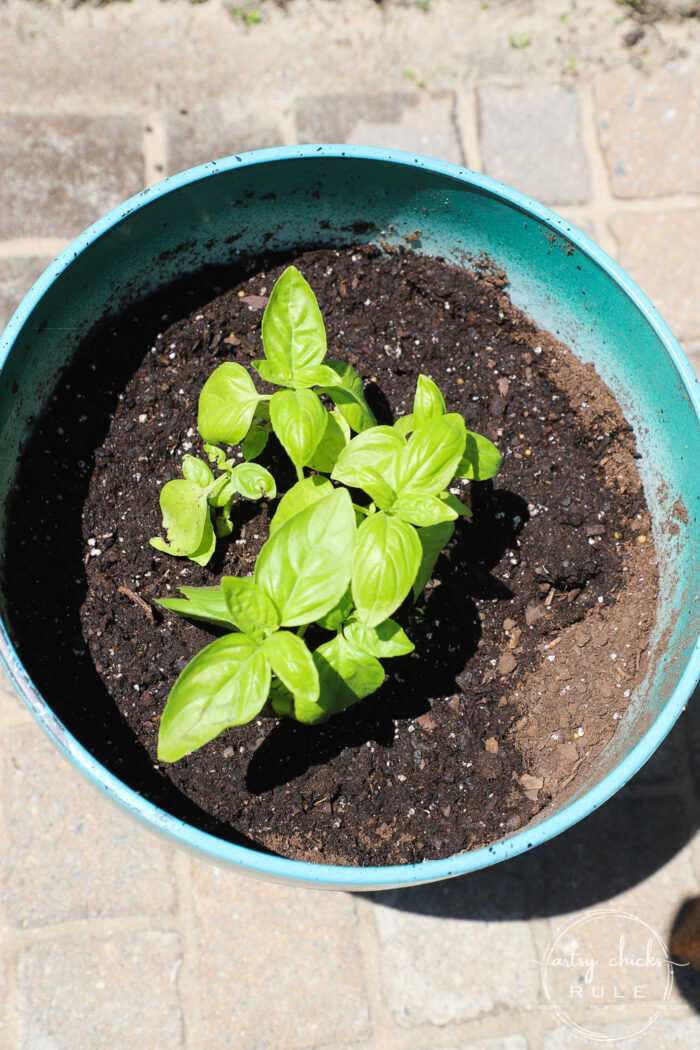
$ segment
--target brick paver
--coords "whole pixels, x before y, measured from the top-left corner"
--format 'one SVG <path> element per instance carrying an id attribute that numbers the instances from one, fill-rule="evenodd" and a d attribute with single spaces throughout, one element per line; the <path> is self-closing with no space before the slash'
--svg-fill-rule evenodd
<path id="1" fill-rule="evenodd" d="M 214 159 L 254 149 L 268 148 L 280 144 L 281 136 L 275 124 L 254 114 L 247 116 L 228 114 L 226 108 L 215 105 L 206 108 L 186 109 L 168 115 L 166 123 L 167 143 L 167 163 L 168 173 L 174 173 Z"/>
<path id="2" fill-rule="evenodd" d="M 301 99 L 295 109 L 299 142 L 343 142 L 416 152 L 461 164 L 465 162 L 455 120 L 455 99 L 452 93 L 434 94 L 418 91 L 361 95 L 333 94 Z"/>
<path id="3" fill-rule="evenodd" d="M 95 937 L 63 938 L 38 942 L 21 954 L 18 969 L 19 1028 L 22 1038 L 16 1050 L 74 1050 L 88 1047 L 92 1050 L 134 1050 L 137 1046 L 153 1050 L 179 1050 L 184 1047 L 184 1028 L 177 994 L 177 979 L 182 960 L 178 937 L 170 932 L 142 931 L 134 934 L 112 936 L 104 941 Z"/>
<path id="4" fill-rule="evenodd" d="M 10 923 L 20 927 L 31 927 L 83 918 L 171 912 L 176 903 L 170 850 L 103 802 L 99 795 L 80 780 L 34 725 L 12 726 L 4 736 L 7 831 L 7 874 L 2 894 Z"/>
<path id="5" fill-rule="evenodd" d="M 342 141 L 412 150 L 476 167 L 554 206 L 618 257 L 681 338 L 700 377 L 700 329 L 697 245 L 700 241 L 699 46 L 690 20 L 647 25 L 636 45 L 622 40 L 637 24 L 613 0 L 589 0 L 567 12 L 546 2 L 484 5 L 381 3 L 260 2 L 261 22 L 248 25 L 222 5 L 33 5 L 7 0 L 1 21 L 11 43 L 0 76 L 0 319 L 7 318 L 53 249 L 148 182 L 216 156 L 285 142 Z M 0 724 L 3 730 L 0 814 L 0 1050 L 120 1050 L 134 1047 L 223 1050 L 573 1050 L 588 1045 L 546 1009 L 538 964 L 559 925 L 596 907 L 614 905 L 648 922 L 666 939 L 683 900 L 700 892 L 700 796 L 698 700 L 647 767 L 617 798 L 552 843 L 494 869 L 430 887 L 355 898 L 256 882 L 184 857 L 129 822 L 79 778 L 46 741 L 0 673 Z M 684 1050 L 700 1042 L 696 983 L 683 974 L 667 1014 L 631 1045 L 637 1050 Z M 605 1014 L 602 1034 L 619 1035 L 615 1018 Z"/>
<path id="6" fill-rule="evenodd" d="M 137 118 L 112 116 L 52 115 L 26 112 L 22 114 L 3 115 L 0 141 L 0 238 L 75 236 L 106 212 L 143 187 L 144 167 L 141 145 L 141 123 Z"/>
<path id="7" fill-rule="evenodd" d="M 588 158 L 582 141 L 580 109 L 577 91 L 571 86 L 555 82 L 507 87 L 483 87 L 478 92 L 483 169 L 486 173 L 547 204 L 582 204 L 590 200 L 591 188 Z"/>
<path id="8" fill-rule="evenodd" d="M 700 336 L 700 268 L 698 264 L 698 246 L 700 242 L 700 207 L 698 210 L 666 211 L 650 214 L 634 214 L 616 215 L 611 222 L 611 230 L 619 245 L 618 257 L 621 264 L 639 284 L 659 310 L 678 338 L 690 338 Z"/>
<path id="9" fill-rule="evenodd" d="M 194 865 L 193 893 L 200 943 L 200 992 L 207 1046 L 245 1050 L 298 1050 L 334 1042 L 338 1037 L 350 1044 L 370 1035 L 370 1022 L 353 899 L 344 894 L 320 894 L 270 886 L 201 864 Z"/>
<path id="10" fill-rule="evenodd" d="M 600 77 L 596 82 L 599 134 L 609 171 L 613 193 L 620 198 L 647 198 L 670 194 L 700 192 L 700 75 L 685 62 L 672 65 L 650 76 L 644 72 L 620 68 Z"/>
<path id="11" fill-rule="evenodd" d="M 51 261 L 49 257 L 37 256 L 31 256 L 24 258 L 11 257 L 6 259 L 0 258 L 0 331 L 5 326 L 24 295 L 28 292 L 32 285 Z"/>
<path id="12" fill-rule="evenodd" d="M 515 917 L 528 914 L 536 900 L 539 871 L 535 862 L 526 857 L 497 873 L 487 872 L 414 890 L 389 892 L 376 896 L 375 918 L 381 950 L 383 981 L 387 1002 L 398 1024 L 409 1027 L 428 1023 L 438 1025 L 471 1020 L 497 1008 L 517 1005 L 524 1009 L 539 1002 L 540 989 L 536 961 L 538 954 L 528 923 Z M 506 920 L 488 922 L 489 917 Z"/>
<path id="13" fill-rule="evenodd" d="M 635 1050 L 688 1050 L 700 1041 L 700 1020 L 696 1017 L 675 1019 L 662 1019 L 655 1022 L 644 1032 L 627 1041 L 617 1042 L 625 1034 L 625 1030 L 614 1023 L 600 1026 L 599 1030 L 602 1041 L 588 1041 L 583 1039 L 579 1033 L 566 1026 L 559 1026 L 546 1033 L 541 1050 L 584 1050 L 598 1046 L 613 1045 L 629 1046 Z"/>

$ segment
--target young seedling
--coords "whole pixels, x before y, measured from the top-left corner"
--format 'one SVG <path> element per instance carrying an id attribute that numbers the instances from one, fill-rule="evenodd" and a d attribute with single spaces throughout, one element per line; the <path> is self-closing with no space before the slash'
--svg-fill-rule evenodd
<path id="1" fill-rule="evenodd" d="M 415 601 L 430 578 L 440 553 L 452 536 L 455 519 L 470 512 L 448 488 L 456 477 L 484 480 L 497 474 L 502 457 L 490 441 L 467 430 L 462 415 L 448 412 L 438 386 L 426 376 L 419 376 L 412 413 L 391 426 L 378 426 L 365 402 L 358 374 L 341 362 L 326 360 L 325 331 L 314 295 L 300 273 L 290 266 L 275 285 L 263 319 L 264 360 L 254 363 L 261 378 L 284 388 L 269 396 L 258 394 L 247 372 L 240 365 L 222 364 L 204 385 L 199 406 L 199 428 L 207 442 L 248 443 L 247 455 L 259 453 L 271 427 L 296 466 L 298 480 L 280 499 L 251 578 L 223 577 L 218 587 L 181 587 L 184 598 L 162 599 L 163 608 L 228 632 L 201 650 L 181 673 L 171 691 L 160 723 L 158 757 L 172 763 L 235 725 L 241 725 L 267 712 L 309 724 L 319 724 L 379 689 L 385 677 L 380 659 L 409 654 L 415 646 L 391 617 L 411 592 Z M 185 482 L 168 482 L 160 498 L 169 486 L 189 484 L 197 494 L 197 525 L 182 542 L 204 544 L 207 507 L 225 509 L 233 492 L 241 492 L 241 472 L 259 465 L 248 462 L 235 466 L 211 443 L 207 452 L 225 474 L 215 481 L 207 465 L 189 456 L 183 466 Z M 310 650 L 303 636 L 313 624 L 315 639 L 329 638 Z M 327 394 L 337 407 L 330 413 L 318 395 Z M 256 474 L 244 495 L 264 487 Z"/>
<path id="2" fill-rule="evenodd" d="M 216 480 L 208 464 L 193 456 L 185 456 L 182 465 L 183 479 L 175 479 L 166 483 L 160 493 L 160 506 L 168 541 L 158 537 L 151 538 L 150 544 L 160 551 L 178 556 L 185 556 L 201 565 L 206 565 L 214 553 L 216 538 L 229 535 L 232 530 L 230 512 L 236 494 L 255 500 L 265 496 L 271 499 L 276 496 L 276 483 L 270 472 L 258 464 L 246 462 L 236 465 L 225 457 L 220 449 L 205 444 L 205 449 L 210 459 L 222 473 Z"/>
<path id="3" fill-rule="evenodd" d="M 201 435 L 208 443 L 235 445 L 242 441 L 245 458 L 253 459 L 263 450 L 271 429 L 291 459 L 299 480 L 304 478 L 304 467 L 329 473 L 342 447 L 350 440 L 350 431 L 360 432 L 377 423 L 364 397 L 362 382 L 356 371 L 346 362 L 325 359 L 327 348 L 325 328 L 315 295 L 296 267 L 289 266 L 276 282 L 263 315 L 262 328 L 264 359 L 252 362 L 261 379 L 282 389 L 270 395 L 259 394 L 247 371 L 239 364 L 226 362 L 218 367 L 204 385 L 199 400 L 198 426 Z M 321 393 L 327 395 L 336 407 L 329 412 L 320 398 Z"/>

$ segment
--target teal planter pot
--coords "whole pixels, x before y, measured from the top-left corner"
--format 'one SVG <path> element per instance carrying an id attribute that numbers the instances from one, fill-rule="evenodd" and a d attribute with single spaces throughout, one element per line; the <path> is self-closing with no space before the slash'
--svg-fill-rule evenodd
<path id="1" fill-rule="evenodd" d="M 58 376 L 96 320 L 204 265 L 229 261 L 233 253 L 379 241 L 403 244 L 405 235 L 421 231 L 416 250 L 458 263 L 485 254 L 507 273 L 511 299 L 539 325 L 559 336 L 583 361 L 591 361 L 616 396 L 634 430 L 642 457 L 639 466 L 651 512 L 659 559 L 661 590 L 649 672 L 636 692 L 616 734 L 576 796 L 524 830 L 479 850 L 416 865 L 366 868 L 316 865 L 283 859 L 215 837 L 155 806 L 100 764 L 63 725 L 31 681 L 14 648 L 1 594 L 0 656 L 25 702 L 51 739 L 99 789 L 155 832 L 207 859 L 262 878 L 322 888 L 369 890 L 413 885 L 460 875 L 507 859 L 557 835 L 597 808 L 633 775 L 661 743 L 688 700 L 700 675 L 700 575 L 696 569 L 700 544 L 700 408 L 698 384 L 668 327 L 637 287 L 599 248 L 558 216 L 507 187 L 469 171 L 421 156 L 345 146 L 311 146 L 261 151 L 228 158 L 179 174 L 131 199 L 87 230 L 48 268 L 19 307 L 0 341 L 0 536 L 4 536 L 6 505 L 30 418 L 38 413 L 49 397 Z M 687 511 L 668 528 L 677 499 Z"/>

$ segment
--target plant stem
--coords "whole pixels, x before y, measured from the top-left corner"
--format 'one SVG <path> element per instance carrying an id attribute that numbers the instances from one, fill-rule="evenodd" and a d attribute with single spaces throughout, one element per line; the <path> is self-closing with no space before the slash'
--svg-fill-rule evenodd
<path id="1" fill-rule="evenodd" d="M 297 632 L 298 636 L 299 637 L 303 639 L 306 631 L 309 625 L 307 624 L 306 624 L 299 627 Z"/>
<path id="2" fill-rule="evenodd" d="M 295 464 L 295 467 L 297 475 L 298 481 L 303 481 L 304 479 L 303 468 L 301 468 Z"/>

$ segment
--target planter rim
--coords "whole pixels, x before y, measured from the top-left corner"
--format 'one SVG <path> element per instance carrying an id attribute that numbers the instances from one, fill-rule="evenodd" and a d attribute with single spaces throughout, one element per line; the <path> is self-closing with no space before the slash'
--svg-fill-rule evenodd
<path id="1" fill-rule="evenodd" d="M 392 888 L 434 881 L 474 871 L 521 853 L 561 833 L 600 806 L 631 778 L 661 743 L 686 704 L 700 675 L 700 638 L 677 685 L 650 728 L 617 766 L 582 796 L 534 826 L 476 850 L 414 864 L 371 867 L 318 864 L 287 859 L 231 843 L 181 821 L 136 793 L 95 759 L 61 723 L 31 681 L 19 659 L 4 625 L 0 620 L 0 658 L 22 698 L 53 743 L 98 787 L 153 829 L 211 860 L 236 865 L 269 878 L 337 888 L 373 889 Z M 468 168 L 417 154 L 374 147 L 337 144 L 315 144 L 259 150 L 218 159 L 176 174 L 144 190 L 105 215 L 81 234 L 50 264 L 17 308 L 0 339 L 0 371 L 24 323 L 52 283 L 74 259 L 114 226 L 149 203 L 184 186 L 235 169 L 283 161 L 325 158 L 369 161 L 422 168 L 466 184 L 487 195 L 506 202 L 564 236 L 604 270 L 636 306 L 671 358 L 700 427 L 700 385 L 675 337 L 654 306 L 633 281 L 601 248 L 559 215 L 516 190 Z"/>

